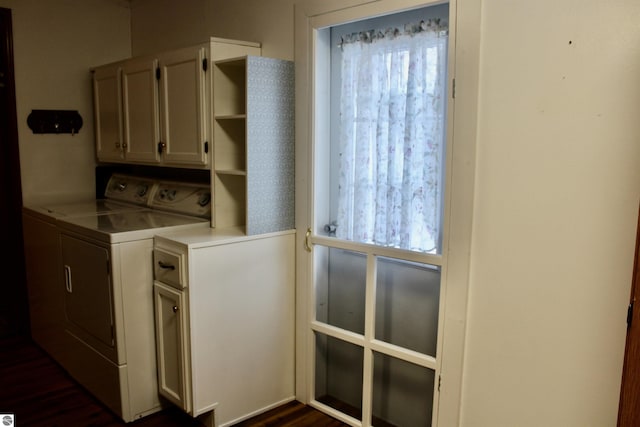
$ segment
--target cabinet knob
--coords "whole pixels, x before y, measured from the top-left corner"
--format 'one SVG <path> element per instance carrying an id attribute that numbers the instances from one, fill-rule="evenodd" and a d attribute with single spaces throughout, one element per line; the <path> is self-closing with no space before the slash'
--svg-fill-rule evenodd
<path id="1" fill-rule="evenodd" d="M 118 148 L 120 148 L 120 142 L 116 141 L 115 143 L 115 147 Z"/>
<path id="2" fill-rule="evenodd" d="M 178 306 L 173 306 L 173 308 L 172 308 L 174 313 L 175 313 L 179 310 Z"/>

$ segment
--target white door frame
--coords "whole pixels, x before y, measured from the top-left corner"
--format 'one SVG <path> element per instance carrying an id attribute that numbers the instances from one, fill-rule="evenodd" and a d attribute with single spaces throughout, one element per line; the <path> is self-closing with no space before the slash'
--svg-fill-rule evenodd
<path id="1" fill-rule="evenodd" d="M 464 348 L 467 311 L 475 168 L 481 3 L 476 0 L 450 0 L 450 5 L 455 21 L 449 23 L 450 33 L 454 32 L 455 45 L 450 49 L 455 67 L 449 68 L 450 82 L 450 93 L 455 95 L 455 108 L 450 112 L 447 157 L 447 194 L 448 214 L 444 220 L 445 234 L 449 239 L 443 246 L 447 252 L 447 271 L 443 273 L 442 291 L 446 293 L 443 317 L 442 357 L 440 374 L 442 378 L 438 408 L 438 424 L 442 426 L 454 426 L 459 424 L 462 398 Z M 298 232 L 296 243 L 297 266 L 296 273 L 297 292 L 296 298 L 296 397 L 303 402 L 308 404 L 311 367 L 308 343 L 310 338 L 309 316 L 312 312 L 310 291 L 312 282 L 311 255 L 305 249 L 305 232 L 316 227 L 312 222 L 314 161 L 312 148 L 314 139 L 327 141 L 326 129 L 314 129 L 315 116 L 329 112 L 317 110 L 317 106 L 321 104 L 317 98 L 328 91 L 317 89 L 314 93 L 315 72 L 313 62 L 316 47 L 314 34 L 316 28 L 443 2 L 423 0 L 299 0 L 295 5 L 296 125 L 296 228 Z"/>

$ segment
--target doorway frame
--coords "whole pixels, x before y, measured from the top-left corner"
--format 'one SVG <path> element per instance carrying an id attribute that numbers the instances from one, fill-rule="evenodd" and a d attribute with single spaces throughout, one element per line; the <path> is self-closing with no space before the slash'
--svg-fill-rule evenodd
<path id="1" fill-rule="evenodd" d="M 2 39 L 0 47 L 0 85 L 0 144 L 0 185 L 2 189 L 3 207 L 0 214 L 5 229 L 7 246 L 11 248 L 9 252 L 9 259 L 4 261 L 10 266 L 8 277 L 3 280 L 7 297 L 3 298 L 5 306 L 0 307 L 6 322 L 8 329 L 7 333 L 16 333 L 22 335 L 30 335 L 28 302 L 24 258 L 22 226 L 22 195 L 20 161 L 17 122 L 16 95 L 14 65 L 12 17 L 11 9 L 0 8 L 0 35 Z"/>
<path id="2" fill-rule="evenodd" d="M 622 377 L 617 425 L 619 427 L 632 427 L 637 425 L 640 421 L 640 377 L 640 307 L 635 307 L 640 291 L 640 209 L 639 207 L 638 222 L 636 233 L 636 243 L 629 309 L 627 320 L 627 333 Z"/>
<path id="3" fill-rule="evenodd" d="M 442 384 L 438 406 L 438 425 L 459 425 L 462 396 L 464 350 L 469 282 L 475 168 L 480 36 L 480 3 L 475 1 L 458 0 L 449 2 L 451 7 L 455 7 L 456 26 L 455 69 L 448 73 L 455 78 L 455 108 L 453 112 L 452 141 L 450 155 L 450 172 L 449 226 L 448 268 L 446 282 L 446 300 L 444 311 L 443 355 L 441 369 Z M 339 16 L 342 21 L 356 20 L 442 3 L 438 1 L 418 0 L 300 0 L 294 6 L 294 19 L 296 82 L 296 226 L 298 232 L 296 242 L 296 287 L 296 397 L 306 404 L 310 401 L 309 385 L 312 380 L 310 365 L 312 358 L 307 344 L 311 338 L 309 316 L 312 311 L 310 289 L 313 282 L 312 257 L 305 249 L 308 243 L 305 232 L 312 227 L 312 179 L 314 175 L 313 142 L 322 129 L 316 129 L 314 115 L 327 114 L 316 102 L 313 83 L 315 78 L 314 66 L 316 25 L 322 16 Z"/>

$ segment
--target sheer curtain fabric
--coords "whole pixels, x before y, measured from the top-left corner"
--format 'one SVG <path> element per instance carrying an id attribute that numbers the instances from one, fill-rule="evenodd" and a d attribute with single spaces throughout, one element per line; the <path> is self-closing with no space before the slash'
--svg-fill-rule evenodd
<path id="1" fill-rule="evenodd" d="M 445 136 L 447 43 L 446 31 L 439 28 L 345 43 L 342 47 L 340 117 L 340 138 L 338 207 L 336 237 L 348 240 L 431 253 L 439 253 L 440 243 Z"/>

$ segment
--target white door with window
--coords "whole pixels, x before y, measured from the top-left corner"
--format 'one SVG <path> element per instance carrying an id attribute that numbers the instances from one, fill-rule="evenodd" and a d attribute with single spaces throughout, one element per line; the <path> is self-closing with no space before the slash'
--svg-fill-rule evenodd
<path id="1" fill-rule="evenodd" d="M 443 367 L 447 282 L 451 206 L 453 85 L 455 50 L 455 3 L 413 2 L 398 11 L 398 2 L 383 1 L 344 7 L 311 0 L 296 6 L 296 29 L 297 107 L 297 228 L 303 232 L 298 260 L 298 341 L 297 392 L 300 399 L 354 426 L 428 426 L 438 424 Z M 451 388 L 457 400 L 460 384 Z"/>

